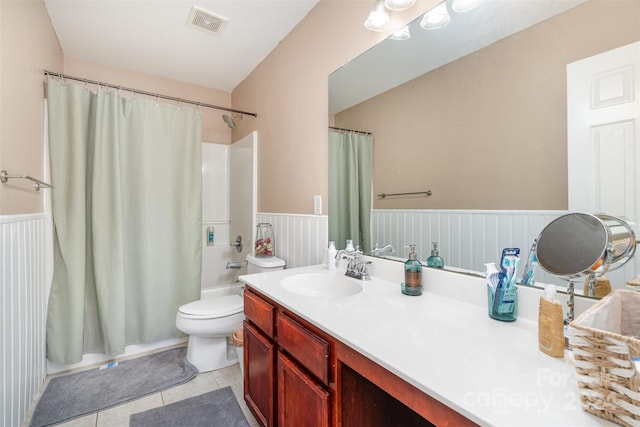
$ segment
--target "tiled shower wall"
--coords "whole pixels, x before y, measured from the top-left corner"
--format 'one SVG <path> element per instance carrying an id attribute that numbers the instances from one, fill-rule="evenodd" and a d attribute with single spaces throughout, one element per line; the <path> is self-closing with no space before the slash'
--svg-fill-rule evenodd
<path id="1" fill-rule="evenodd" d="M 275 256 L 284 259 L 286 263 L 286 268 L 292 268 L 318 264 L 322 263 L 328 241 L 328 220 L 327 215 L 276 214 L 270 213 L 257 213 L 257 223 L 265 222 L 273 225 L 275 244 Z"/>
<path id="2" fill-rule="evenodd" d="M 30 215 L 0 216 L 0 382 L 2 401 L 2 411 L 0 411 L 0 424 L 5 427 L 18 426 L 22 424 L 31 403 L 46 375 L 45 337 L 47 288 L 46 284 L 45 247 L 45 215 Z"/>

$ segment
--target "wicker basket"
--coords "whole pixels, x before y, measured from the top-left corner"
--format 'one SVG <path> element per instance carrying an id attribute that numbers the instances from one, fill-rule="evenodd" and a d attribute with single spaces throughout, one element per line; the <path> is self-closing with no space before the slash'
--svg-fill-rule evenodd
<path id="1" fill-rule="evenodd" d="M 640 292 L 617 289 L 601 300 L 569 324 L 568 334 L 573 349 L 581 406 L 587 411 L 597 416 L 625 426 L 640 426 L 640 379 L 633 359 L 640 356 Z"/>

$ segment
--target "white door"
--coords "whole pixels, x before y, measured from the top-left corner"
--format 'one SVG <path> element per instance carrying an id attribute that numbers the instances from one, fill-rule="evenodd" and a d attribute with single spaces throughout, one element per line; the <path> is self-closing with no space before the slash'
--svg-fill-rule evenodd
<path id="1" fill-rule="evenodd" d="M 241 253 L 234 252 L 235 259 L 244 261 L 253 248 L 253 241 L 256 225 L 257 201 L 257 131 L 250 134 L 232 144 L 230 148 L 230 194 L 229 198 L 230 226 L 230 239 L 235 240 L 237 236 L 242 236 L 243 248 Z"/>
<path id="2" fill-rule="evenodd" d="M 640 218 L 640 197 L 634 197 L 636 190 L 640 190 L 640 150 L 639 144 L 640 94 L 640 41 L 572 63 L 567 66 L 568 138 L 568 174 L 569 211 L 599 212 L 626 217 L 637 223 Z"/>
<path id="3" fill-rule="evenodd" d="M 640 211 L 640 90 L 640 41 L 572 63 L 567 66 L 568 194 L 568 207 L 570 211 L 601 213 L 625 217 L 633 222 L 635 231 L 639 233 Z M 639 273 L 640 255 L 619 271 L 607 273 L 614 287 L 623 287 L 626 280 Z"/>

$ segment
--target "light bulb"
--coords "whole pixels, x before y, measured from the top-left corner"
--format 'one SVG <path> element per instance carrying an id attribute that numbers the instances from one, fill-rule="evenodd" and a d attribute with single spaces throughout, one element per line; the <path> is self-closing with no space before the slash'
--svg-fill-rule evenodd
<path id="1" fill-rule="evenodd" d="M 410 38 L 411 37 L 409 27 L 405 26 L 393 33 L 389 38 L 395 40 L 406 40 Z"/>
<path id="2" fill-rule="evenodd" d="M 415 0 L 384 0 L 384 4 L 386 8 L 392 11 L 402 11 L 406 10 L 410 8 L 415 4 Z"/>
<path id="3" fill-rule="evenodd" d="M 379 32 L 388 30 L 390 25 L 390 17 L 384 7 L 384 4 L 382 0 L 377 0 L 374 8 L 367 19 L 364 24 L 366 28 L 370 30 Z"/>
<path id="4" fill-rule="evenodd" d="M 433 9 L 425 13 L 420 23 L 420 26 L 425 29 L 436 29 L 441 28 L 447 25 L 451 20 L 451 18 L 447 10 L 446 3 L 442 2 L 437 6 Z"/>
<path id="5" fill-rule="evenodd" d="M 456 12 L 461 13 L 467 12 L 473 9 L 479 5 L 483 0 L 453 0 L 452 5 L 452 10 Z"/>

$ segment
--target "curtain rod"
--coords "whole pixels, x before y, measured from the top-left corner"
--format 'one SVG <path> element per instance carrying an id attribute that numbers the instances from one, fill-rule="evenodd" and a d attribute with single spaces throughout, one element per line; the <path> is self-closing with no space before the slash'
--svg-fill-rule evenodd
<path id="1" fill-rule="evenodd" d="M 44 76 L 48 75 L 61 78 L 83 82 L 86 84 L 91 84 L 99 86 L 103 86 L 115 89 L 126 91 L 158 98 L 190 104 L 198 106 L 216 109 L 250 116 L 257 117 L 257 114 L 240 110 L 193 101 L 161 94 L 130 88 L 128 88 L 117 85 L 81 78 L 59 73 L 52 72 L 44 69 Z"/>
<path id="2" fill-rule="evenodd" d="M 348 132 L 359 133 L 368 135 L 372 135 L 372 133 L 367 131 L 362 131 L 349 129 L 330 126 L 329 125 L 329 129 L 340 131 Z"/>

